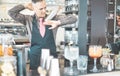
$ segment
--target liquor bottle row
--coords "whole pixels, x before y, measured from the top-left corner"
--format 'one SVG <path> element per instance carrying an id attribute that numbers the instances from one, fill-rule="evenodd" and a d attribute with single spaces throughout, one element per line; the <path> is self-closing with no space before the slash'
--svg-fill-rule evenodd
<path id="1" fill-rule="evenodd" d="M 65 12 L 77 12 L 78 10 L 78 0 L 65 0 Z"/>

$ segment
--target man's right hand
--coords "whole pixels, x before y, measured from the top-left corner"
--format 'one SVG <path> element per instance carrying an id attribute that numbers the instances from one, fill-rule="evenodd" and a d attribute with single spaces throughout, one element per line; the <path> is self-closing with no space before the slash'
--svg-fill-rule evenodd
<path id="1" fill-rule="evenodd" d="M 26 3 L 24 6 L 25 8 L 31 10 L 32 11 L 33 10 L 33 6 L 32 3 Z"/>

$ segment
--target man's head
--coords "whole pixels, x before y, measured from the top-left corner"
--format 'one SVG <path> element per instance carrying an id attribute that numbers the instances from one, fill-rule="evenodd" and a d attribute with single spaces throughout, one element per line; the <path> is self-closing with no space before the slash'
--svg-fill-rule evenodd
<path id="1" fill-rule="evenodd" d="M 117 20 L 116 18 L 117 22 L 117 24 L 119 25 L 116 25 L 120 27 L 120 16 L 116 16 Z"/>
<path id="2" fill-rule="evenodd" d="M 117 26 L 119 26 L 120 28 L 120 10 L 118 9 L 117 8 L 116 14 Z"/>
<path id="3" fill-rule="evenodd" d="M 46 4 L 45 0 L 32 0 L 33 6 L 33 10 L 37 16 L 37 17 L 41 18 L 39 17 L 45 17 L 46 15 Z"/>

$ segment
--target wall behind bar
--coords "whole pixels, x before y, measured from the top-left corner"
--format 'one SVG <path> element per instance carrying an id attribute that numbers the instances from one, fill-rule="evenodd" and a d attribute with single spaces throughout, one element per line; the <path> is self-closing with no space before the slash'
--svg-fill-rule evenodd
<path id="1" fill-rule="evenodd" d="M 30 0 L 0 0 L 0 20 L 3 19 L 11 19 L 8 15 L 8 10 L 14 6 L 18 4 L 24 4 L 28 2 L 29 3 L 32 1 Z M 47 6 L 48 6 L 47 9 L 48 11 L 52 11 L 52 10 L 56 9 L 56 7 L 60 5 L 63 6 L 62 10 L 60 10 L 60 13 L 63 12 L 64 8 L 64 0 L 56 0 L 58 1 L 54 0 L 46 0 Z M 28 10 L 25 10 L 21 13 L 26 14 L 30 14 L 30 15 L 34 13 Z"/>
<path id="2" fill-rule="evenodd" d="M 8 10 L 14 6 L 18 4 L 24 4 L 26 2 L 30 2 L 32 0 L 0 0 L 0 20 L 3 19 L 3 20 L 6 19 L 10 19 L 11 21 L 11 19 L 8 14 Z"/>
<path id="3" fill-rule="evenodd" d="M 91 12 L 92 10 L 91 15 L 91 42 L 89 43 L 93 44 L 97 44 L 102 45 L 104 46 L 106 43 L 105 35 L 106 33 L 106 21 L 107 9 L 105 8 L 107 8 L 106 4 L 107 6 L 106 0 L 91 0 Z"/>

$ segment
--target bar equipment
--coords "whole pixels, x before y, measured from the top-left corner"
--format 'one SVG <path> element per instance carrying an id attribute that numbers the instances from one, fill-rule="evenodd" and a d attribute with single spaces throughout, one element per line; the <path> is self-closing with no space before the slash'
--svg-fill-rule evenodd
<path id="1" fill-rule="evenodd" d="M 119 54 L 115 56 L 115 69 L 118 69 L 116 70 L 120 69 L 120 51 Z"/>
<path id="2" fill-rule="evenodd" d="M 47 61 L 47 59 L 50 55 L 50 50 L 48 49 L 42 49 L 41 52 L 41 67 L 44 69 L 48 68 L 46 67 Z"/>
<path id="3" fill-rule="evenodd" d="M 28 58 L 29 60 L 28 55 L 29 50 L 29 46 L 28 42 L 29 44 L 28 32 L 25 25 L 22 24 L 17 22 L 12 19 L 7 19 L 1 18 L 0 21 L 0 37 L 2 34 L 10 36 L 8 34 L 12 35 L 12 36 L 14 40 L 14 45 L 13 43 L 9 44 L 9 47 L 12 46 L 12 48 L 9 48 L 13 51 L 11 52 L 9 52 L 9 49 L 8 52 L 9 53 L 11 53 L 7 55 L 11 56 L 12 56 L 12 55 L 16 57 L 16 67 L 17 67 L 16 69 L 17 73 L 16 71 L 16 76 L 24 76 L 28 75 L 26 73 L 26 63 L 28 63 Z M 3 55 L 3 53 L 0 48 L 0 55 L 4 56 Z"/>
<path id="4" fill-rule="evenodd" d="M 59 60 L 57 58 L 53 58 L 51 61 L 51 66 L 49 74 L 49 76 L 60 76 L 60 71 L 59 64 Z"/>
<path id="5" fill-rule="evenodd" d="M 12 45 L 16 43 L 15 42 L 13 36 L 10 34 L 1 34 L 0 37 L 0 49 L 1 55 L 0 56 L 12 56 L 13 54 L 13 50 Z"/>
<path id="6" fill-rule="evenodd" d="M 0 44 L 1 42 L 0 47 L 0 53 L 1 51 L 0 60 L 0 68 L 1 66 L 0 71 L 1 69 L 0 75 L 3 76 L 17 76 L 17 61 L 16 56 L 13 56 L 13 50 L 12 46 L 13 44 L 11 43 L 14 43 L 14 39 L 12 35 L 10 34 L 1 34 L 0 37 Z"/>
<path id="7" fill-rule="evenodd" d="M 24 49 L 30 47 L 27 45 L 13 45 L 13 50 L 14 48 L 15 55 L 17 58 L 17 76 L 27 76 L 26 69 L 26 59 L 25 56 L 26 58 L 26 53 L 24 52 L 29 51 Z"/>
<path id="8" fill-rule="evenodd" d="M 27 32 L 26 27 L 22 24 L 15 22 L 7 22 L 3 21 L 5 22 L 0 22 L 0 34 L 12 34 L 17 45 L 17 43 L 24 43 L 29 42 L 29 40 L 27 36 L 28 35 Z"/>
<path id="9" fill-rule="evenodd" d="M 16 57 L 14 56 L 2 56 L 4 57 L 0 57 L 0 68 L 1 66 L 0 70 L 1 72 L 0 71 L 0 76 L 17 76 L 17 64 L 16 66 L 17 62 Z"/>

